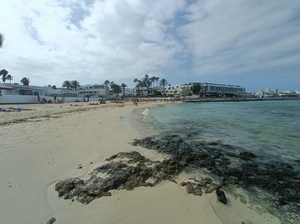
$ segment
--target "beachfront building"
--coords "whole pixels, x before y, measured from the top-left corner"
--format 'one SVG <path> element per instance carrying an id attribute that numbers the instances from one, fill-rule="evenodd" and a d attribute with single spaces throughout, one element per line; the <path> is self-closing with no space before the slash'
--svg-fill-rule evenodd
<path id="1" fill-rule="evenodd" d="M 146 87 L 135 87 L 133 90 L 133 96 L 148 96 L 148 91 Z"/>
<path id="2" fill-rule="evenodd" d="M 108 97 L 110 93 L 108 85 L 102 84 L 97 84 L 91 85 L 87 84 L 89 85 L 81 85 L 78 89 L 78 93 L 85 96 L 93 98 L 94 97 Z"/>
<path id="3" fill-rule="evenodd" d="M 200 85 L 200 93 L 198 93 L 202 96 L 236 96 L 245 94 L 245 88 L 238 85 L 233 85 L 217 84 L 209 83 L 194 82 L 190 83 L 181 85 L 177 85 L 167 86 L 165 89 L 165 94 L 168 96 L 186 96 L 193 95 L 193 89 L 196 85 Z"/>
<path id="4" fill-rule="evenodd" d="M 277 97 L 278 95 L 278 89 L 265 88 L 265 89 L 258 90 L 258 94 L 257 92 L 258 97 Z"/>
<path id="5" fill-rule="evenodd" d="M 245 93 L 245 88 L 238 85 L 230 85 L 222 84 L 204 83 L 200 83 L 201 89 L 200 93 L 201 95 L 220 96 L 233 96 L 244 95 Z"/>
<path id="6" fill-rule="evenodd" d="M 288 90 L 284 91 L 278 94 L 280 98 L 281 97 L 300 97 L 300 91 L 294 90 Z"/>
<path id="7" fill-rule="evenodd" d="M 124 93 L 125 96 L 134 96 L 134 89 L 130 88 L 125 88 L 124 91 L 125 90 L 123 94 L 123 91 L 122 92 L 122 96 Z"/>
<path id="8" fill-rule="evenodd" d="M 182 89 L 183 91 L 182 85 L 172 85 L 165 87 L 165 88 L 164 92 L 166 96 L 178 96 L 182 95 Z"/>

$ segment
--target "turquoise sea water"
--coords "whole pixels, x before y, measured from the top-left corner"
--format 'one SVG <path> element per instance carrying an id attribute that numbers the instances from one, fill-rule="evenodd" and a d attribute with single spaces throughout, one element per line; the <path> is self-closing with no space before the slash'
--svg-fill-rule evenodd
<path id="1" fill-rule="evenodd" d="M 139 125 L 140 130 L 147 130 L 144 134 L 151 134 L 162 133 L 186 135 L 191 135 L 195 139 L 199 139 L 205 141 L 219 141 L 223 143 L 238 146 L 254 152 L 260 152 L 278 156 L 284 159 L 300 160 L 300 100 L 284 100 L 282 101 L 265 101 L 243 102 L 211 102 L 191 103 L 169 104 L 159 106 L 151 108 L 146 108 L 142 111 L 136 111 L 136 116 L 140 113 L 143 118 L 143 125 Z"/>
<path id="2" fill-rule="evenodd" d="M 258 155 L 264 155 L 264 158 L 280 163 L 283 161 L 292 163 L 295 170 L 299 170 L 300 152 L 300 100 L 279 100 L 277 101 L 258 101 L 236 102 L 213 102 L 166 104 L 148 108 L 137 109 L 132 113 L 125 115 L 124 120 L 130 128 L 137 130 L 140 134 L 141 138 L 158 134 L 174 134 L 179 135 L 187 139 L 204 141 L 209 142 L 213 141 L 234 146 L 233 149 L 240 150 L 241 147 Z M 248 198 L 249 206 L 255 209 L 260 213 L 266 211 L 280 219 L 284 223 L 298 223 L 299 216 L 294 207 L 288 207 L 284 206 L 278 207 L 274 206 L 273 199 L 277 200 L 272 192 L 253 186 L 248 186 L 246 190 L 240 186 L 236 186 L 236 188 L 232 188 L 225 193 L 237 192 L 232 194 L 233 196 L 240 195 L 241 198 Z M 202 170 L 188 170 L 193 177 L 197 178 L 201 178 L 203 174 Z M 223 223 L 228 223 L 225 219 Z M 208 173 L 204 172 L 204 176 Z"/>

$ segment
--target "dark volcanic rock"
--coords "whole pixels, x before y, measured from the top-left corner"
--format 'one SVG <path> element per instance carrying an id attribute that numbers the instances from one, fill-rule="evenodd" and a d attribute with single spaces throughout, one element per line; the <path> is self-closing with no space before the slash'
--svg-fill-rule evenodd
<path id="1" fill-rule="evenodd" d="M 58 182 L 55 188 L 58 192 L 60 197 L 67 199 L 75 198 L 82 203 L 88 203 L 94 199 L 104 196 L 109 196 L 112 189 L 123 189 L 132 190 L 136 187 L 145 186 L 154 186 L 163 180 L 169 180 L 175 182 L 174 179 L 184 168 L 195 169 L 204 169 L 208 172 L 217 176 L 221 181 L 220 185 L 212 182 L 213 181 L 195 180 L 181 183 L 181 185 L 186 187 L 187 192 L 192 194 L 199 195 L 203 193 L 212 193 L 214 190 L 223 197 L 222 201 L 224 204 L 226 197 L 219 188 L 234 185 L 243 187 L 246 189 L 253 187 L 263 188 L 275 197 L 272 206 L 277 207 L 284 206 L 284 211 L 294 212 L 296 218 L 300 216 L 295 214 L 300 214 L 300 181 L 299 162 L 289 163 L 280 160 L 270 156 L 259 156 L 242 148 L 216 142 L 191 141 L 188 137 L 185 140 L 177 135 L 168 135 L 164 136 L 155 136 L 142 139 L 136 139 L 131 145 L 139 146 L 169 155 L 171 157 L 161 162 L 156 161 L 152 161 L 144 157 L 137 152 L 119 153 L 110 157 L 107 164 L 97 168 L 91 173 L 90 179 L 85 181 L 75 178 Z"/>
<path id="2" fill-rule="evenodd" d="M 223 204 L 227 204 L 227 199 L 224 192 L 222 190 L 218 189 L 217 188 L 216 192 L 218 199 L 218 201 L 222 202 Z"/>
<path id="3" fill-rule="evenodd" d="M 82 203 L 87 204 L 96 198 L 98 198 L 111 195 L 110 190 L 117 189 L 121 189 L 132 190 L 136 187 L 143 186 L 148 186 L 152 187 L 154 186 L 163 180 L 173 180 L 173 177 L 179 174 L 183 167 L 174 160 L 165 160 L 162 162 L 152 161 L 144 157 L 137 152 L 133 152 L 119 153 L 109 158 L 110 163 L 106 164 L 95 169 L 90 175 L 90 179 L 84 181 L 78 178 L 73 178 L 60 181 L 55 185 L 55 190 L 59 193 L 59 197 L 63 197 L 65 199 L 75 199 Z M 154 179 L 154 182 L 146 182 L 150 178 Z M 115 162 L 114 160 L 118 158 L 121 161 Z"/>
<path id="4" fill-rule="evenodd" d="M 53 224 L 56 220 L 56 218 L 52 217 L 51 219 L 46 222 L 46 224 Z"/>

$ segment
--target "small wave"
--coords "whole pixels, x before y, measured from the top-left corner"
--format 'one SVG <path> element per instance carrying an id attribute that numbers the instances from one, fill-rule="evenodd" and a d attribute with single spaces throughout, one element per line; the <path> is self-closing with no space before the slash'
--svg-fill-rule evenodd
<path id="1" fill-rule="evenodd" d="M 145 116 L 147 116 L 149 113 L 150 112 L 148 108 L 144 108 L 146 109 L 141 113 Z"/>
<path id="2" fill-rule="evenodd" d="M 146 109 L 142 112 L 143 116 L 143 121 L 149 113 L 150 112 L 148 108 L 144 108 Z"/>

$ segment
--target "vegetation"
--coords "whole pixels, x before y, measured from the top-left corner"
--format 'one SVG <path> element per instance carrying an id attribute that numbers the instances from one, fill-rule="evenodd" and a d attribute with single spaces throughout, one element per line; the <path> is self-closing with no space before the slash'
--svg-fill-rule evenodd
<path id="1" fill-rule="evenodd" d="M 0 72 L 0 76 L 2 76 L 2 80 L 5 84 L 6 79 L 7 81 L 8 71 L 4 69 L 3 68 Z"/>
<path id="2" fill-rule="evenodd" d="M 196 95 L 200 94 L 201 88 L 201 87 L 200 83 L 193 83 L 192 90 L 193 94 L 197 94 Z"/>
<path id="3" fill-rule="evenodd" d="M 6 80 L 9 80 L 10 82 L 11 85 L 11 81 L 13 80 L 13 78 L 9 73 L 6 78 Z"/>
<path id="4" fill-rule="evenodd" d="M 137 78 L 133 80 L 136 86 L 135 87 L 139 90 L 140 87 L 146 87 L 147 89 L 148 95 L 150 92 L 150 88 L 152 85 L 152 94 L 157 96 L 162 94 L 156 89 L 158 87 L 158 83 L 159 77 L 152 76 L 151 79 L 147 73 L 142 80 L 138 80 Z M 162 79 L 159 83 L 163 88 L 163 90 L 168 83 L 166 79 Z"/>
<path id="5" fill-rule="evenodd" d="M 168 83 L 166 79 L 163 78 L 160 82 L 160 84 L 163 88 L 164 93 L 165 95 L 165 87 Z"/>
<path id="6" fill-rule="evenodd" d="M 67 80 L 65 80 L 62 85 L 62 87 L 66 87 L 68 89 L 72 88 L 71 87 L 71 82 Z"/>
<path id="7" fill-rule="evenodd" d="M 81 87 L 80 86 L 80 83 L 76 80 L 73 80 L 69 83 L 71 84 L 71 88 L 75 90 L 76 92 L 77 88 Z"/>
<path id="8" fill-rule="evenodd" d="M 62 87 L 66 87 L 68 89 L 74 89 L 75 91 L 80 87 L 80 83 L 76 80 L 68 81 L 70 80 L 65 80 L 62 85 Z M 53 90 L 54 89 L 53 87 L 57 88 L 55 87 L 57 86 L 52 86 Z"/>
<path id="9" fill-rule="evenodd" d="M 112 90 L 112 92 L 118 96 L 122 91 L 121 86 L 117 84 L 116 85 L 113 81 L 111 82 L 110 83 L 110 87 Z"/>
<path id="10" fill-rule="evenodd" d="M 25 77 L 21 79 L 20 82 L 24 85 L 29 86 L 30 81 L 28 80 L 30 79 Z"/>
<path id="11" fill-rule="evenodd" d="M 0 33 L 0 49 L 3 45 L 4 39 L 5 39 L 3 34 Z"/>
<path id="12" fill-rule="evenodd" d="M 121 85 L 123 93 L 123 98 L 125 95 L 125 88 L 128 86 L 126 84 L 122 83 Z"/>
<path id="13" fill-rule="evenodd" d="M 105 80 L 104 84 L 106 85 L 110 84 L 110 81 L 109 80 Z"/>

